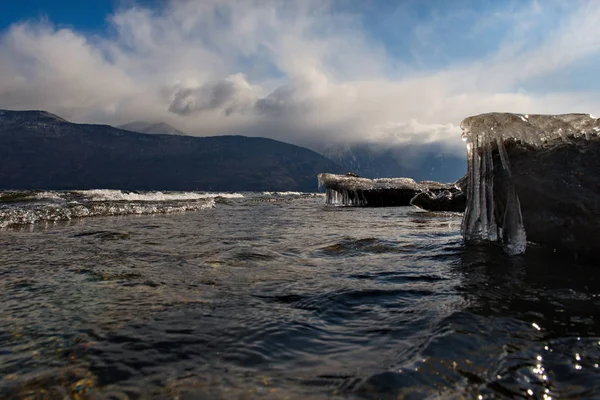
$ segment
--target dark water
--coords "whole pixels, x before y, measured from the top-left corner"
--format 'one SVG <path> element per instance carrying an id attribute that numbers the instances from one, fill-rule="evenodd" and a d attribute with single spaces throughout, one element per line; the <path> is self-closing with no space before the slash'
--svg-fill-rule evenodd
<path id="1" fill-rule="evenodd" d="M 465 249 L 459 234 L 461 215 L 425 213 L 412 208 L 363 209 L 326 207 L 322 196 L 246 194 L 244 198 L 216 198 L 215 207 L 196 211 L 70 219 L 65 222 L 12 225 L 0 230 L 0 398 L 129 398 L 292 399 L 337 397 L 346 399 L 497 398 L 600 398 L 600 273 L 594 268 L 531 247 L 526 256 L 508 257 L 494 247 Z M 9 216 L 15 218 L 15 201 Z"/>

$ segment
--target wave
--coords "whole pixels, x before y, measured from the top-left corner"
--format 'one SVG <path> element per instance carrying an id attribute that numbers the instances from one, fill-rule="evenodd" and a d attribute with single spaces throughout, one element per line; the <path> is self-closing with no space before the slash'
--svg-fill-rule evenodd
<path id="1" fill-rule="evenodd" d="M 160 214 L 189 211 L 195 211 L 215 207 L 215 200 L 225 197 L 236 198 L 245 197 L 241 194 L 235 193 L 170 192 L 132 192 L 116 190 L 99 189 L 95 190 L 60 191 L 8 191 L 0 192 L 0 228 L 17 225 L 34 224 L 40 222 L 68 221 L 77 218 L 100 216 L 136 215 Z"/>
<path id="2" fill-rule="evenodd" d="M 4 191 L 0 193 L 0 203 L 12 203 L 26 201 L 28 202 L 38 200 L 58 200 L 62 199 L 59 192 L 33 191 Z"/>
<path id="3" fill-rule="evenodd" d="M 89 190 L 73 191 L 92 200 L 105 201 L 175 201 L 188 200 L 211 199 L 219 197 L 226 198 L 243 198 L 245 195 L 238 193 L 220 193 L 198 192 L 163 192 L 159 191 L 153 192 L 130 192 L 118 190 L 102 189 Z"/>
<path id="4" fill-rule="evenodd" d="M 222 193 L 200 192 L 172 192 L 150 191 L 146 192 L 114 190 L 110 189 L 93 189 L 91 190 L 59 191 L 8 191 L 0 192 L 0 203 L 16 202 L 25 201 L 29 202 L 39 200 L 55 200 L 76 201 L 80 200 L 97 201 L 130 201 L 143 202 L 148 201 L 153 202 L 195 200 L 220 198 L 244 198 L 244 195 L 240 193 Z"/>
<path id="5" fill-rule="evenodd" d="M 62 205 L 43 204 L 29 207 L 7 208 L 0 209 L 0 228 L 4 228 L 9 226 L 33 224 L 40 222 L 48 222 L 67 221 L 77 218 L 101 216 L 138 215 L 161 214 L 189 211 L 196 211 L 215 207 L 215 199 L 203 199 L 192 202 L 168 203 L 153 202 L 149 203 L 139 202 L 135 203 L 125 202 L 91 202 L 84 204 L 73 202 Z"/>
<path id="6" fill-rule="evenodd" d="M 270 201 L 309 198 L 325 196 L 321 193 L 308 193 L 292 191 L 280 192 L 248 192 L 244 194 L 235 192 L 192 192 L 146 191 L 131 191 L 108 189 L 93 189 L 91 190 L 69 190 L 59 191 L 25 190 L 0 191 L 0 228 L 45 222 L 68 221 L 77 218 L 100 216 L 159 214 L 201 210 L 214 207 L 218 203 L 222 203 L 227 199 L 242 199 L 250 201 L 266 198 Z"/>
<path id="7" fill-rule="evenodd" d="M 5 203 L 44 201 L 54 201 L 58 202 L 65 201 L 113 201 L 148 202 L 191 201 L 205 199 L 242 199 L 248 197 L 253 198 L 257 196 L 262 197 L 262 196 L 279 198 L 281 197 L 290 198 L 303 198 L 324 197 L 325 193 L 316 193 L 292 191 L 279 192 L 275 191 L 253 192 L 240 193 L 236 192 L 195 192 L 131 191 L 108 189 L 92 189 L 90 190 L 54 191 L 0 191 L 0 204 Z"/>

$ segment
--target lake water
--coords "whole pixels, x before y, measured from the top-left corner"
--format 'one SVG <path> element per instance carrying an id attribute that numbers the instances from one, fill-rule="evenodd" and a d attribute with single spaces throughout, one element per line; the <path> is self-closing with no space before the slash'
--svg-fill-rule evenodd
<path id="1" fill-rule="evenodd" d="M 508 257 L 494 246 L 465 248 L 460 237 L 461 214 L 427 213 L 414 208 L 352 208 L 325 206 L 323 195 L 290 193 L 199 194 L 195 193 L 132 193 L 113 191 L 80 192 L 3 192 L 0 200 L 0 398 L 137 398 L 284 399 L 327 398 L 359 399 L 484 398 L 600 398 L 600 274 L 596 268 L 531 246 L 525 256 Z"/>

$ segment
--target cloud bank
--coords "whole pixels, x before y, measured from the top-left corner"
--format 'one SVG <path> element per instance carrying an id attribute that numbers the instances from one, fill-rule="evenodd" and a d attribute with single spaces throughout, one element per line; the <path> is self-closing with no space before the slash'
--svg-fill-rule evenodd
<path id="1" fill-rule="evenodd" d="M 0 108 L 49 110 L 73 121 L 118 124 L 136 120 L 164 121 L 194 135 L 239 134 L 264 136 L 301 144 L 329 142 L 441 143 L 452 151 L 463 152 L 459 124 L 465 116 L 492 111 L 539 113 L 583 112 L 600 113 L 599 85 L 586 85 L 579 81 L 591 78 L 600 63 L 600 1 L 507 1 L 479 9 L 466 2 L 448 2 L 437 10 L 434 1 L 408 1 L 399 6 L 380 10 L 347 2 L 304 0 L 172 0 L 160 8 L 124 7 L 107 16 L 109 29 L 103 35 L 90 35 L 72 28 L 57 27 L 50 21 L 18 21 L 0 35 Z M 423 4 L 430 6 L 424 16 L 417 11 Z"/>

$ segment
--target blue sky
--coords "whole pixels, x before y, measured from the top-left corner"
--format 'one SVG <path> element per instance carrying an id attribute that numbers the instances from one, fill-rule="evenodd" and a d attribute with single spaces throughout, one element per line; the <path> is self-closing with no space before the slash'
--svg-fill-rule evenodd
<path id="1" fill-rule="evenodd" d="M 19 0 L 17 1 L 5 1 L 0 3 L 0 29 L 5 29 L 12 24 L 25 20 L 47 18 L 60 26 L 72 27 L 78 30 L 101 33 L 107 28 L 106 17 L 118 7 L 118 3 L 112 0 L 95 0 L 87 1 L 65 0 L 52 1 L 48 0 Z"/>
<path id="2" fill-rule="evenodd" d="M 272 137 L 299 143 L 314 141 L 440 142 L 462 152 L 459 123 L 465 117 L 482 112 L 501 111 L 531 113 L 600 112 L 599 81 L 595 76 L 600 64 L 600 2 L 593 0 L 408 0 L 395 2 L 384 0 L 303 0 L 41 1 L 1 2 L 0 8 L 0 108 L 43 108 L 78 122 L 124 123 L 136 119 L 162 120 L 192 134 L 205 135 L 234 132 Z"/>

